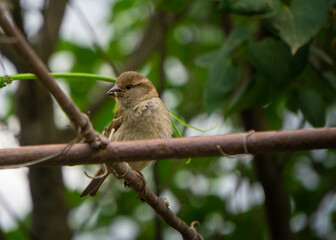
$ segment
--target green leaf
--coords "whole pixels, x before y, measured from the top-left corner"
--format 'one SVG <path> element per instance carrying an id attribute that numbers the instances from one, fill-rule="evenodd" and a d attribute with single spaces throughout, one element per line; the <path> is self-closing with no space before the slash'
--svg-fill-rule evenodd
<path id="1" fill-rule="evenodd" d="M 248 81 L 233 98 L 230 102 L 228 107 L 224 114 L 227 117 L 238 112 L 240 112 L 247 109 L 257 105 L 263 105 L 269 101 L 270 95 L 267 87 L 262 79 L 258 79 L 253 78 Z"/>
<path id="2" fill-rule="evenodd" d="M 303 74 L 304 81 L 306 87 L 313 90 L 326 100 L 329 99 L 332 103 L 335 98 L 336 92 L 332 82 L 330 78 L 328 78 L 328 74 L 324 74 L 312 64 L 309 64 L 305 70 Z"/>
<path id="3" fill-rule="evenodd" d="M 325 78 L 332 87 L 334 91 L 335 89 L 336 91 L 336 77 L 334 73 L 330 72 L 326 72 L 324 75 Z"/>
<path id="4" fill-rule="evenodd" d="M 240 78 L 241 72 L 239 67 L 233 64 L 230 60 L 223 61 L 225 62 L 218 61 L 215 65 L 211 66 L 209 73 L 209 78 L 205 85 L 204 93 L 206 109 L 210 112 L 214 111 L 215 109 L 223 107 L 226 102 L 227 102 Z"/>
<path id="5" fill-rule="evenodd" d="M 296 98 L 298 105 L 299 108 L 304 116 L 307 120 L 309 122 L 315 127 L 321 127 L 325 125 L 326 119 L 326 110 L 325 105 L 321 97 L 315 91 L 308 89 L 303 89 L 301 88 L 297 90 L 296 94 Z"/>
<path id="6" fill-rule="evenodd" d="M 209 67 L 212 65 L 215 65 L 218 61 L 222 61 L 226 59 L 235 49 L 250 38 L 250 32 L 244 27 L 236 27 L 231 33 L 223 44 L 220 49 L 214 52 L 206 54 L 205 55 L 200 57 L 196 60 L 196 64 L 200 66 Z"/>
<path id="7" fill-rule="evenodd" d="M 196 63 L 201 66 L 207 67 L 209 70 L 209 77 L 204 89 L 205 106 L 209 113 L 218 108 L 221 108 L 226 103 L 234 89 L 239 79 L 240 75 L 240 68 L 232 62 L 232 61 L 229 57 L 232 52 L 239 46 L 250 38 L 250 33 L 245 27 L 239 27 L 234 29 L 219 50 L 205 55 L 197 59 Z"/>
<path id="8" fill-rule="evenodd" d="M 283 87 L 300 74 L 304 69 L 306 65 L 308 58 L 308 51 L 309 53 L 308 45 L 302 48 L 293 56 L 290 51 L 287 45 L 281 41 L 270 38 L 268 38 L 258 43 L 253 43 L 249 44 L 250 55 L 253 64 L 260 73 L 265 77 L 266 81 L 273 90 L 278 90 L 279 87 Z"/>
<path id="9" fill-rule="evenodd" d="M 116 12 L 119 12 L 130 9 L 135 4 L 135 0 L 126 0 L 128 1 L 119 0 L 118 2 L 117 0 L 113 6 L 113 10 Z"/>
<path id="10" fill-rule="evenodd" d="M 297 52 L 299 48 L 308 43 L 311 38 L 318 32 L 325 22 L 327 18 L 332 2 L 333 1 L 327 0 L 293 0 L 290 7 L 283 5 L 279 10 L 276 15 L 268 20 L 267 21 L 272 27 L 278 31 L 279 35 L 290 47 L 293 55 Z"/>
<path id="11" fill-rule="evenodd" d="M 229 12 L 233 13 L 250 15 L 251 14 L 263 14 L 271 12 L 278 6 L 279 6 L 279 1 L 275 0 L 222 0 L 222 1 L 219 7 L 219 11 Z"/>
<path id="12" fill-rule="evenodd" d="M 189 0 L 169 0 L 171 1 L 164 0 L 160 0 L 156 6 L 157 9 L 166 11 L 171 12 L 177 13 L 182 11 L 186 7 L 189 2 Z"/>

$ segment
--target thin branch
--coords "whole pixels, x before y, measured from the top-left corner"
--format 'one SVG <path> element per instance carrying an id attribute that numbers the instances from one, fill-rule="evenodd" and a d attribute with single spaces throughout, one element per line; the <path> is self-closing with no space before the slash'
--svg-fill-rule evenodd
<path id="1" fill-rule="evenodd" d="M 57 83 L 55 79 L 50 75 L 47 67 L 29 44 L 23 35 L 13 22 L 10 21 L 6 14 L 6 10 L 3 4 L 0 4 L 0 24 L 5 34 L 9 37 L 15 37 L 19 41 L 12 45 L 18 53 L 26 62 L 29 67 L 35 74 L 40 80 L 43 84 L 50 92 L 70 119 L 74 125 L 77 130 L 82 134 L 86 141 L 92 143 L 92 147 L 99 148 L 102 144 L 103 141 L 106 145 L 108 140 L 93 130 L 92 125 L 87 116 L 81 112 L 69 97 L 65 94 Z"/>
<path id="2" fill-rule="evenodd" d="M 197 240 L 203 240 L 203 237 L 198 234 L 196 230 L 189 226 L 183 221 L 176 216 L 169 208 L 166 203 L 153 193 L 146 185 L 143 175 L 133 170 L 129 171 L 130 168 L 127 163 L 124 162 L 120 163 L 113 163 L 113 170 L 119 172 L 117 173 L 123 175 L 122 179 L 124 179 L 128 183 L 133 183 L 129 186 L 138 193 L 140 198 L 153 208 L 169 225 L 175 229 L 180 232 L 184 239 Z"/>
<path id="3" fill-rule="evenodd" d="M 0 192 L 0 203 L 10 217 L 18 226 L 21 231 L 22 229 L 22 231 L 27 238 L 33 234 L 27 227 L 24 222 L 20 219 L 13 209 L 11 205 L 7 202 L 3 195 Z M 1 237 L 0 239 L 1 240 Z"/>
<path id="4" fill-rule="evenodd" d="M 48 73 L 48 69 L 26 40 L 23 35 L 14 24 L 10 22 L 6 15 L 5 9 L 4 5 L 0 3 L 0 25 L 7 36 L 18 38 L 18 43 L 14 44 L 13 47 L 26 62 L 30 68 L 39 78 L 43 84 L 55 98 L 63 110 L 68 116 L 74 125 L 79 131 L 81 135 L 85 138 L 87 142 L 91 142 L 91 148 L 87 145 L 80 145 L 93 154 L 100 155 L 107 150 L 96 152 L 92 149 L 97 149 L 100 147 L 105 148 L 109 141 L 102 135 L 93 130 L 92 125 L 87 116 L 81 112 L 67 95 L 62 90 L 58 85 L 55 79 Z M 143 177 L 139 179 L 140 174 L 134 171 L 126 171 L 128 166 L 125 162 L 113 164 L 113 170 L 117 176 L 122 176 L 132 188 L 140 194 L 141 198 L 149 204 L 170 226 L 179 231 L 184 239 L 200 240 L 202 238 L 194 228 L 190 227 L 180 219 L 152 192 L 147 188 Z"/>
<path id="5" fill-rule="evenodd" d="M 124 161 L 138 161 L 152 159 L 160 160 L 163 159 L 181 159 L 191 157 L 221 156 L 223 152 L 228 155 L 247 154 L 256 154 L 276 152 L 336 148 L 336 127 L 332 128 L 303 129 L 297 130 L 275 131 L 248 133 L 239 133 L 223 135 L 198 137 L 189 137 L 181 138 L 144 140 L 116 142 L 110 142 L 106 149 L 99 152 L 92 150 L 87 144 L 76 144 L 72 148 L 62 155 L 36 165 L 37 166 L 54 166 L 90 164 L 107 163 L 112 163 Z M 53 145 L 26 146 L 17 148 L 0 149 L 0 165 L 5 168 L 9 165 L 15 166 L 16 165 L 25 164 L 34 160 L 51 156 L 62 151 L 67 144 L 57 144 Z M 248 151 L 244 151 L 246 146 Z M 248 138 L 245 137 L 249 134 Z"/>
<path id="6" fill-rule="evenodd" d="M 70 5 L 73 9 L 83 26 L 87 31 L 90 35 L 92 45 L 95 50 L 100 56 L 105 61 L 109 64 L 116 75 L 120 75 L 121 73 L 116 65 L 112 60 L 110 57 L 103 49 L 100 45 L 98 39 L 98 37 L 94 29 L 88 20 L 84 13 L 79 6 L 76 1 L 70 1 Z"/>
<path id="7" fill-rule="evenodd" d="M 35 49 L 38 52 L 40 57 L 43 61 L 47 61 L 54 49 L 58 40 L 59 30 L 60 29 L 68 0 L 58 0 L 54 1 L 45 1 L 44 3 L 45 5 L 42 11 L 43 15 L 44 24 L 40 30 L 36 35 L 33 40 Z"/>
<path id="8" fill-rule="evenodd" d="M 144 31 L 144 35 L 139 45 L 132 53 L 129 58 L 126 62 L 123 67 L 123 71 L 128 70 L 135 70 L 140 67 L 143 62 L 147 59 L 163 40 L 167 33 L 167 29 L 173 25 L 184 13 L 184 12 L 177 14 L 160 11 L 156 11 L 152 16 L 145 30 Z"/>

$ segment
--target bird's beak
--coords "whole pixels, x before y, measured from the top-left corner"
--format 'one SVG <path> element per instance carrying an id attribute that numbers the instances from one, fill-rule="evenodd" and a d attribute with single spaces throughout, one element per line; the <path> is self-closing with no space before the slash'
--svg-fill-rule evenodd
<path id="1" fill-rule="evenodd" d="M 115 86 L 112 87 L 107 93 L 107 95 L 111 96 L 116 98 L 121 96 L 123 92 L 120 88 L 115 85 Z"/>

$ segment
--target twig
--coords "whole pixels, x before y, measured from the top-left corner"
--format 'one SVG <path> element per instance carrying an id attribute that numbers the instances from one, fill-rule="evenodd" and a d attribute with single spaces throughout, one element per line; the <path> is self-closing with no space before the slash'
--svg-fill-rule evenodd
<path id="1" fill-rule="evenodd" d="M 13 221 L 17 223 L 18 226 L 23 232 L 26 236 L 27 237 L 32 236 L 33 233 L 28 229 L 24 222 L 20 220 L 20 219 L 14 211 L 12 207 L 10 205 L 6 200 L 2 194 L 0 192 L 0 203 L 7 212 L 10 217 L 11 217 Z"/>
<path id="2" fill-rule="evenodd" d="M 112 60 L 108 54 L 103 50 L 99 43 L 97 35 L 93 27 L 92 26 L 76 1 L 70 1 L 70 5 L 73 9 L 82 24 L 90 35 L 92 44 L 95 50 L 111 67 L 114 72 L 118 75 L 121 73 L 116 65 Z"/>

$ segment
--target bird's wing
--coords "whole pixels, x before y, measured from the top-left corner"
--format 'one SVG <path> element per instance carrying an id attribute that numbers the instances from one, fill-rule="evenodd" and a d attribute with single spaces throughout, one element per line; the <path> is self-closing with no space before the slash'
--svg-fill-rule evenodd
<path id="1" fill-rule="evenodd" d="M 94 196 L 95 196 L 98 190 L 103 182 L 106 178 L 108 174 L 106 173 L 107 169 L 104 165 L 105 164 L 101 164 L 99 168 L 95 174 L 95 177 L 103 175 L 103 176 L 92 180 L 89 184 L 84 190 L 80 196 L 83 197 L 89 195 L 93 197 Z M 109 126 L 104 132 L 103 134 L 108 137 L 110 141 L 114 132 L 115 133 L 120 127 L 122 123 L 123 109 L 124 108 L 119 108 L 116 112 L 112 121 Z"/>
<path id="2" fill-rule="evenodd" d="M 109 140 L 111 140 L 111 135 L 117 131 L 120 127 L 122 125 L 123 119 L 123 114 L 124 110 L 123 108 L 119 108 L 115 113 L 114 117 L 112 121 L 107 129 L 104 134 L 108 137 Z"/>

